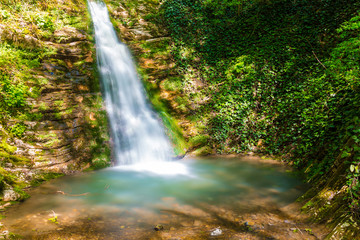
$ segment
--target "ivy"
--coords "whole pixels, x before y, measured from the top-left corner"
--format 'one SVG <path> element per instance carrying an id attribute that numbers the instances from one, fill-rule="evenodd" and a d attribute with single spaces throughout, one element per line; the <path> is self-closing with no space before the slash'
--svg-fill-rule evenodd
<path id="1" fill-rule="evenodd" d="M 359 1 L 319 0 L 314 1 L 306 0 L 237 1 L 203 0 L 167 0 L 162 4 L 161 15 L 173 40 L 171 53 L 177 65 L 177 70 L 184 82 L 194 77 L 205 83 L 202 92 L 210 99 L 193 114 L 202 116 L 207 122 L 208 146 L 215 148 L 221 153 L 227 153 L 249 151 L 261 151 L 265 153 L 286 156 L 289 162 L 302 169 L 306 169 L 309 182 L 326 174 L 340 153 L 349 158 L 350 163 L 347 178 L 349 205 L 354 213 L 359 205 L 359 185 L 357 147 L 356 141 L 348 142 L 348 138 L 355 138 L 358 127 L 356 118 L 360 113 L 360 83 L 359 79 L 360 53 L 360 16 L 358 12 L 360 5 Z M 186 96 L 190 102 L 196 102 L 195 94 Z M 348 144 L 351 150 L 344 150 Z M 195 71 L 199 75 L 189 74 Z"/>

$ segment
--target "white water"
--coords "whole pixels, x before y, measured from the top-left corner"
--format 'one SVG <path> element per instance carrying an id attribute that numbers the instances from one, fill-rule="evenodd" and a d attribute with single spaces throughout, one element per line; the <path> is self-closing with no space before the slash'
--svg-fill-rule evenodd
<path id="1" fill-rule="evenodd" d="M 163 162 L 171 159 L 172 155 L 171 145 L 156 114 L 152 110 L 147 101 L 145 93 L 141 82 L 138 76 L 130 53 L 125 44 L 121 43 L 118 38 L 110 21 L 107 9 L 105 3 L 89 1 L 90 10 L 95 30 L 96 47 L 98 67 L 102 80 L 102 84 L 105 102 L 109 119 L 115 162 L 119 165 L 138 164 L 143 164 L 148 167 L 155 166 L 159 167 L 159 162 Z"/>

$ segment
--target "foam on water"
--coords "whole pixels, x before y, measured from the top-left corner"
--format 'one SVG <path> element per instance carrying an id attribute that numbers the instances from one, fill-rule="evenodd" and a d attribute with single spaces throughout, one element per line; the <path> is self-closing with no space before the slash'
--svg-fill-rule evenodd
<path id="1" fill-rule="evenodd" d="M 183 175 L 190 176 L 190 172 L 186 165 L 182 163 L 178 162 L 147 162 L 143 163 L 138 163 L 130 165 L 123 165 L 115 167 L 116 170 L 123 171 L 146 172 L 158 175 L 162 175 L 166 176 L 173 175 Z"/>

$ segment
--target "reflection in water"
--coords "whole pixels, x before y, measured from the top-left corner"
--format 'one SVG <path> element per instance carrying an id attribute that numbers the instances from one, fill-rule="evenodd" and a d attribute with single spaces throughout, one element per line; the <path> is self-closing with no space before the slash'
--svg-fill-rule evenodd
<path id="1" fill-rule="evenodd" d="M 31 198 L 9 212 L 6 223 L 20 234 L 32 229 L 46 229 L 48 224 L 39 225 L 35 220 L 46 222 L 53 210 L 59 215 L 59 221 L 64 224 L 74 222 L 85 216 L 100 216 L 106 219 L 121 219 L 122 223 L 116 224 L 126 224 L 139 229 L 150 226 L 157 220 L 167 215 L 167 219 L 172 216 L 173 225 L 180 220 L 179 214 L 202 218 L 212 217 L 208 213 L 220 209 L 227 209 L 237 214 L 242 214 L 261 209 L 265 211 L 269 209 L 284 206 L 294 201 L 301 193 L 301 181 L 286 173 L 275 165 L 230 159 L 192 160 L 188 159 L 181 162 L 166 163 L 165 167 L 169 169 L 178 169 L 177 174 L 169 175 L 167 171 L 141 171 L 141 169 L 128 167 L 117 167 L 75 176 L 68 176 L 48 182 L 33 191 Z M 162 166 L 154 166 L 160 170 Z M 28 222 L 31 217 L 33 222 Z M 178 218 L 171 215 L 176 214 Z"/>

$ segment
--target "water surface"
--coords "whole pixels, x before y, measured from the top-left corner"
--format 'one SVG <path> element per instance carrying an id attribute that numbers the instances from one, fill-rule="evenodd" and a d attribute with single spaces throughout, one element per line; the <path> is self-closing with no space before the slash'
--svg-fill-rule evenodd
<path id="1" fill-rule="evenodd" d="M 68 176 L 45 183 L 31 192 L 32 197 L 9 211 L 5 222 L 14 232 L 31 236 L 54 234 L 61 231 L 63 235 L 70 233 L 84 235 L 89 234 L 86 225 L 95 231 L 92 236 L 101 236 L 105 239 L 114 239 L 126 236 L 125 239 L 146 239 L 149 234 L 157 234 L 152 228 L 157 224 L 162 224 L 167 230 L 167 234 L 172 231 L 198 231 L 202 234 L 208 234 L 212 227 L 221 226 L 228 234 L 243 231 L 243 224 L 248 221 L 254 221 L 253 217 L 261 213 L 266 215 L 268 223 L 291 219 L 290 213 L 286 213 L 284 207 L 294 202 L 305 190 L 301 180 L 289 173 L 281 165 L 267 162 L 254 157 L 249 158 L 225 158 L 188 159 L 151 166 L 145 166 L 140 165 L 116 167 L 74 176 Z M 58 224 L 54 224 L 48 219 L 54 215 L 58 216 Z M 102 228 L 95 228 L 100 224 Z M 76 230 L 72 229 L 77 226 Z"/>

